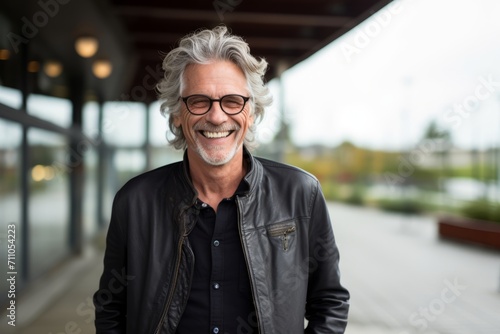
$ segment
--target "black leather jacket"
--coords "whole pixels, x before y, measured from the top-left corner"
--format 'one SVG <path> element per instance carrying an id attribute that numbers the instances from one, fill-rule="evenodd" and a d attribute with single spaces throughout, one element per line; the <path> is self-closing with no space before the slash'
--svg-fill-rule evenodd
<path id="1" fill-rule="evenodd" d="M 317 178 L 297 168 L 254 157 L 245 151 L 249 171 L 243 180 L 249 184 L 248 192 L 237 198 L 239 232 L 250 278 L 252 293 L 257 315 L 251 319 L 241 319 L 242 332 L 246 332 L 245 325 L 256 318 L 260 334 L 329 333 L 344 333 L 347 322 L 349 292 L 340 285 L 339 268 L 339 256 L 325 202 Z M 108 231 L 103 273 L 98 291 L 94 295 L 97 334 L 124 333 L 142 334 L 175 333 L 189 294 L 195 259 L 189 241 L 189 234 L 195 224 L 198 212 L 194 205 L 197 195 L 188 175 L 186 157 L 183 162 L 174 163 L 140 175 L 131 180 L 117 193 L 113 205 L 112 216 Z M 304 316 L 309 322 L 304 330 Z"/>

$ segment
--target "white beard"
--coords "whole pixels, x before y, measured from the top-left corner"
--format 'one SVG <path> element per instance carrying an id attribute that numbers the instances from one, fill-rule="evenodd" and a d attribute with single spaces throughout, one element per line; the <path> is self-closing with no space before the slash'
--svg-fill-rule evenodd
<path id="1" fill-rule="evenodd" d="M 242 143 L 235 143 L 227 152 L 223 153 L 224 148 L 219 146 L 215 146 L 211 147 L 211 152 L 215 152 L 217 154 L 210 154 L 200 143 L 196 142 L 196 146 L 194 149 L 205 162 L 210 165 L 215 166 L 221 166 L 228 163 L 232 159 L 233 159 L 237 152 L 242 147 Z"/>

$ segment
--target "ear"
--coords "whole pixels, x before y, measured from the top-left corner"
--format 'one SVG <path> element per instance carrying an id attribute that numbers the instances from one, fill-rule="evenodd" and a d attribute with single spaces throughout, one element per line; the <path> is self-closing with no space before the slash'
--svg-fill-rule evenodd
<path id="1" fill-rule="evenodd" d="M 171 116 L 173 119 L 173 123 L 176 128 L 179 128 L 181 125 L 180 113 L 175 113 L 177 114 L 172 114 Z"/>

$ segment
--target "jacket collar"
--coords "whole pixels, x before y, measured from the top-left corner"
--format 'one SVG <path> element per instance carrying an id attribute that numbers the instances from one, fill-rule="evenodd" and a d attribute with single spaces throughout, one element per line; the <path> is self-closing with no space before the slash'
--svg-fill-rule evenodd
<path id="1" fill-rule="evenodd" d="M 244 178 L 244 182 L 246 182 L 248 186 L 246 195 L 249 195 L 254 192 L 257 186 L 261 182 L 263 172 L 263 168 L 260 162 L 249 152 L 245 146 L 243 146 L 244 151 L 243 155 L 247 162 L 247 169 L 248 167 L 247 173 Z"/>

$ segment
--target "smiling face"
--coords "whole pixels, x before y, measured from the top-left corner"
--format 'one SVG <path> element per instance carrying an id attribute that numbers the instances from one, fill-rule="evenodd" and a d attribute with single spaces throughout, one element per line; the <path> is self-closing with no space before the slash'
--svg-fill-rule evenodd
<path id="1" fill-rule="evenodd" d="M 238 115 L 227 115 L 220 107 L 219 102 L 214 102 L 208 113 L 200 116 L 191 114 L 183 102 L 180 114 L 174 117 L 174 126 L 182 128 L 187 144 L 190 163 L 205 163 L 212 166 L 218 166 L 234 162 L 242 162 L 242 145 L 246 134 L 253 121 L 250 103 L 246 104 L 243 110 Z M 209 96 L 213 99 L 218 99 L 225 95 L 234 94 L 249 96 L 245 75 L 237 65 L 228 61 L 215 61 L 208 64 L 190 64 L 185 69 L 181 91 L 182 97 L 198 94 Z"/>

